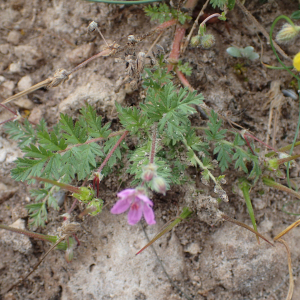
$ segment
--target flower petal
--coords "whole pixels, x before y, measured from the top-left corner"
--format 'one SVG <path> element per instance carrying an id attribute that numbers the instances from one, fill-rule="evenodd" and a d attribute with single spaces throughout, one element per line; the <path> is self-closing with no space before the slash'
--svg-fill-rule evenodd
<path id="1" fill-rule="evenodd" d="M 121 199 L 118 201 L 116 203 L 112 208 L 111 211 L 112 214 L 120 214 L 126 211 L 130 206 L 132 201 L 130 199 L 124 198 L 126 199 Z"/>
<path id="2" fill-rule="evenodd" d="M 149 205 L 153 206 L 153 202 L 145 195 L 143 194 L 139 194 L 135 197 L 138 198 L 140 200 L 142 200 L 145 204 L 149 204 Z"/>
<path id="3" fill-rule="evenodd" d="M 153 210 L 148 204 L 144 204 L 143 210 L 143 214 L 146 221 L 149 225 L 153 225 L 156 224 L 155 217 Z"/>
<path id="4" fill-rule="evenodd" d="M 126 189 L 122 191 L 117 194 L 118 197 L 121 198 L 128 198 L 126 197 L 131 196 L 136 192 L 135 189 Z"/>
<path id="5" fill-rule="evenodd" d="M 131 206 L 128 215 L 128 222 L 130 225 L 134 225 L 138 222 L 139 222 L 142 216 L 143 212 L 143 203 L 140 201 L 135 201 Z"/>

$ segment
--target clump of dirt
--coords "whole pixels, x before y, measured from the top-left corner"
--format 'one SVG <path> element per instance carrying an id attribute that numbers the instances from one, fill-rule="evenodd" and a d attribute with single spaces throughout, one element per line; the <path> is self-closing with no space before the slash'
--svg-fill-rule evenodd
<path id="1" fill-rule="evenodd" d="M 232 169 L 226 172 L 227 183 L 224 187 L 229 197 L 229 202 L 217 205 L 213 191 L 196 179 L 196 187 L 187 186 L 169 191 L 165 197 L 154 196 L 157 225 L 146 228 L 150 238 L 154 236 L 164 223 L 175 216 L 177 206 L 189 205 L 198 213 L 154 244 L 160 260 L 155 255 L 151 247 L 135 258 L 135 253 L 147 243 L 143 230 L 140 226 L 130 227 L 124 215 L 112 216 L 107 208 L 97 217 L 87 217 L 82 222 L 82 231 L 78 235 L 81 245 L 76 251 L 73 263 L 67 263 L 62 252 L 53 251 L 32 276 L 16 289 L 5 295 L 3 299 L 181 299 L 185 297 L 175 286 L 181 289 L 191 299 L 283 299 L 288 291 L 288 272 L 285 249 L 280 245 L 272 247 L 263 241 L 258 245 L 254 235 L 223 221 L 216 217 L 219 210 L 250 225 L 249 217 L 245 203 L 233 187 L 243 173 Z M 87 33 L 87 26 L 94 19 L 109 42 L 126 43 L 129 34 L 142 35 L 158 24 L 146 18 L 141 6 L 120 6 L 72 0 L 54 1 L 36 1 L 14 0 L 0 2 L 0 96 L 4 99 L 53 75 L 58 68 L 71 69 L 84 60 L 99 52 L 104 43 L 95 33 Z M 261 140 L 265 140 L 268 131 L 269 107 L 265 105 L 269 100 L 267 95 L 274 81 L 280 80 L 280 88 L 288 88 L 293 79 L 286 71 L 266 69 L 259 60 L 250 62 L 230 57 L 226 54 L 226 48 L 233 45 L 239 47 L 253 46 L 256 52 L 263 54 L 262 61 L 276 66 L 276 59 L 265 39 L 237 6 L 228 16 L 228 22 L 208 24 L 208 31 L 216 36 L 216 46 L 210 50 L 189 47 L 182 57 L 183 63 L 187 62 L 193 67 L 193 74 L 188 79 L 192 86 L 204 95 L 206 104 L 224 116 L 250 130 Z M 125 76 L 124 53 L 117 58 L 103 58 L 93 61 L 57 88 L 38 90 L 10 104 L 11 109 L 20 111 L 22 115 L 30 114 L 28 119 L 35 123 L 44 118 L 49 126 L 56 124 L 60 111 L 75 116 L 85 101 L 91 103 L 106 120 L 113 121 L 117 118 L 114 103 L 135 105 L 143 95 L 142 89 L 131 94 L 122 86 L 118 94 L 116 89 Z M 14 143 L 8 141 L 5 133 L 1 130 L 0 151 L 0 222 L 8 225 L 18 221 L 28 223 L 28 216 L 22 207 L 32 202 L 26 185 L 12 180 L 9 176 L 15 158 L 22 155 Z M 40 241 L 22 239 L 16 233 L 4 238 L 1 230 L 0 275 L 0 287 L 2 293 L 30 269 L 50 246 Z M 251 191 L 259 231 L 270 239 L 298 218 L 280 210 L 284 205 L 293 201 L 290 195 L 258 185 Z M 268 32 L 276 16 L 282 14 L 289 15 L 298 8 L 296 1 L 257 1 L 246 1 L 246 7 Z M 271 133 L 271 140 L 278 149 L 292 142 L 298 119 L 298 105 L 295 101 L 285 97 L 282 103 L 275 138 Z M 49 221 L 44 228 L 35 230 L 47 234 L 55 234 L 62 221 L 59 215 L 71 206 L 71 199 L 67 199 L 60 212 L 49 209 Z M 118 187 L 117 179 L 112 176 L 102 183 L 101 198 L 113 205 Z M 286 238 L 292 250 L 292 260 L 295 278 L 299 277 L 299 242 L 297 229 Z M 174 32 L 174 28 L 167 30 L 161 37 L 159 43 L 168 55 L 171 48 Z M 300 46 L 297 40 L 291 45 L 283 46 L 284 51 L 292 57 Z M 147 52 L 156 37 L 150 37 L 135 50 Z M 192 117 L 194 126 L 203 126 L 206 121 L 200 113 Z M 10 119 L 13 115 L 3 108 L 0 113 L 0 121 Z M 299 299 L 300 292 L 297 278 L 293 299 Z M 294 168 L 290 175 L 296 180 L 299 175 L 298 168 Z M 199 172 L 191 167 L 194 178 L 199 178 Z M 163 270 L 159 260 L 172 280 L 172 285 Z M 195 189 L 206 192 L 195 197 Z M 288 206 L 293 211 L 298 212 L 298 206 Z M 202 8 L 204 1 L 199 1 L 198 8 Z"/>

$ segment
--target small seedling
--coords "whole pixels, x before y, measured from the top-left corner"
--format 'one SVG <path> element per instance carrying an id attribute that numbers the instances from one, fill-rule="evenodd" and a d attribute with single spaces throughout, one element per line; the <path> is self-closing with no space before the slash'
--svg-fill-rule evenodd
<path id="1" fill-rule="evenodd" d="M 226 49 L 226 52 L 233 57 L 239 58 L 243 58 L 248 59 L 252 61 L 257 59 L 259 58 L 259 54 L 255 52 L 254 53 L 254 49 L 252 46 L 248 46 L 244 48 L 232 47 L 230 47 Z"/>

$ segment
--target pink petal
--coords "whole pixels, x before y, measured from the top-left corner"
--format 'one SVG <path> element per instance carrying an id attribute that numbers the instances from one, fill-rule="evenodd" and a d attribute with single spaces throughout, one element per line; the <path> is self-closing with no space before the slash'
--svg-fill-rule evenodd
<path id="1" fill-rule="evenodd" d="M 122 191 L 117 194 L 118 197 L 121 198 L 127 198 L 127 197 L 135 194 L 135 189 L 126 189 Z"/>
<path id="2" fill-rule="evenodd" d="M 143 214 L 146 221 L 149 225 L 152 225 L 156 224 L 155 217 L 153 210 L 148 204 L 145 204 L 143 208 Z"/>
<path id="3" fill-rule="evenodd" d="M 138 202 L 134 202 L 131 206 L 128 215 L 128 222 L 130 225 L 134 225 L 138 222 L 139 222 L 142 216 L 142 211 L 143 211 L 142 207 L 142 203 L 140 201 Z"/>
<path id="4" fill-rule="evenodd" d="M 123 199 L 122 199 L 116 202 L 116 204 L 112 207 L 111 212 L 113 214 L 120 214 L 126 211 L 130 206 L 132 201 L 129 199 L 125 199 L 127 198 Z"/>
<path id="5" fill-rule="evenodd" d="M 141 200 L 146 204 L 150 204 L 148 205 L 153 206 L 153 203 L 146 195 L 142 194 L 138 194 L 136 197 Z"/>

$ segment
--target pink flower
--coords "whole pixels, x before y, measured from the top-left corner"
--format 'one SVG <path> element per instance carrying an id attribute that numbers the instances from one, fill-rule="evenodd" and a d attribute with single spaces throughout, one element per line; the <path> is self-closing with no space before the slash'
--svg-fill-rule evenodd
<path id="1" fill-rule="evenodd" d="M 128 222 L 130 225 L 134 225 L 139 222 L 143 214 L 146 221 L 150 225 L 156 224 L 154 213 L 152 209 L 153 204 L 151 200 L 144 194 L 144 190 L 138 188 L 136 189 L 125 189 L 116 195 L 121 199 L 111 208 L 111 213 L 116 214 L 120 214 L 124 212 L 129 208 L 128 218 Z"/>

